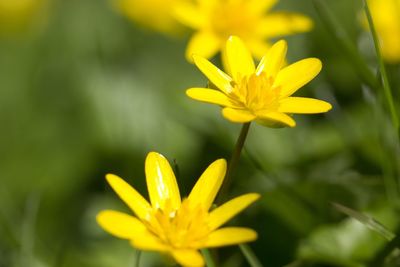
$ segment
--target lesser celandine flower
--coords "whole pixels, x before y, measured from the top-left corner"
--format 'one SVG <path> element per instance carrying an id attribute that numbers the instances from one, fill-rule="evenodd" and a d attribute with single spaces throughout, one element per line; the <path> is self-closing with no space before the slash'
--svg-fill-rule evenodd
<path id="1" fill-rule="evenodd" d="M 392 63 L 396 63 L 400 62 L 400 0 L 369 0 L 368 3 L 373 19 L 374 25 L 378 34 L 380 40 L 380 44 L 382 49 L 382 55 L 387 62 Z"/>
<path id="2" fill-rule="evenodd" d="M 170 34 L 175 35 L 180 32 L 183 28 L 181 24 L 175 20 L 172 11 L 178 3 L 189 1 L 187 0 L 112 0 L 119 11 L 130 19 L 139 24 L 150 29 L 166 34 Z"/>
<path id="3" fill-rule="evenodd" d="M 204 260 L 198 249 L 210 247 L 216 247 L 241 243 L 256 240 L 257 234 L 252 229 L 237 227 L 220 227 L 242 210 L 259 198 L 258 194 L 252 193 L 237 197 L 214 209 L 209 211 L 224 178 L 226 170 L 226 161 L 221 158 L 210 165 L 201 176 L 187 198 L 182 201 L 177 183 L 173 172 L 168 162 L 161 154 L 150 152 L 146 158 L 145 169 L 147 186 L 150 199 L 150 203 L 133 188 L 122 179 L 112 174 L 106 176 L 107 181 L 118 195 L 130 208 L 136 216 L 132 216 L 121 212 L 110 210 L 101 211 L 97 216 L 98 223 L 108 232 L 117 237 L 129 240 L 134 247 L 141 250 L 159 251 L 170 254 L 180 264 L 184 266 L 204 266 Z"/>
<path id="4" fill-rule="evenodd" d="M 324 101 L 316 99 L 290 96 L 311 80 L 320 72 L 322 64 L 318 58 L 306 58 L 283 68 L 288 44 L 283 40 L 275 43 L 263 58 L 256 69 L 250 53 L 241 40 L 235 36 L 231 36 L 226 43 L 226 59 L 227 74 L 219 69 L 206 59 L 198 55 L 193 56 L 195 64 L 218 90 L 207 88 L 190 88 L 186 92 L 189 97 L 197 100 L 222 106 L 222 113 L 225 118 L 233 122 L 240 123 L 255 121 L 266 126 L 277 127 L 284 126 L 295 127 L 295 122 L 289 114 L 309 114 L 326 112 L 331 109 L 331 105 Z"/>
<path id="5" fill-rule="evenodd" d="M 268 49 L 269 45 L 265 40 L 286 35 L 308 31 L 312 28 L 312 21 L 307 17 L 300 14 L 288 12 L 272 12 L 271 10 L 278 0 L 194 0 L 192 4 L 187 3 L 179 5 L 176 9 L 176 18 L 183 24 L 197 31 L 191 38 L 187 47 L 186 54 L 187 59 L 191 61 L 192 54 L 197 54 L 206 58 L 210 58 L 222 49 L 227 38 L 232 35 L 237 35 L 244 41 L 254 55 L 259 59 L 263 56 Z"/>

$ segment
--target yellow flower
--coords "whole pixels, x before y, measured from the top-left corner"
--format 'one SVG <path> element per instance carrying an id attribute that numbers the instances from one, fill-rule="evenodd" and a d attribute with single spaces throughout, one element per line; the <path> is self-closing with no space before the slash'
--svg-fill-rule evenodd
<path id="1" fill-rule="evenodd" d="M 385 60 L 390 63 L 396 63 L 400 62 L 400 0 L 372 0 L 368 1 L 376 30 L 380 39 L 380 43 L 382 50 L 382 54 Z"/>
<path id="2" fill-rule="evenodd" d="M 187 47 L 186 56 L 190 62 L 192 58 L 192 54 L 197 54 L 206 58 L 210 58 L 218 52 L 223 46 L 227 38 L 232 35 L 239 36 L 246 44 L 254 55 L 259 59 L 265 54 L 269 47 L 265 40 L 281 36 L 308 31 L 312 28 L 312 20 L 304 15 L 288 12 L 270 12 L 272 8 L 279 0 L 194 0 L 195 4 L 186 3 L 177 6 L 175 10 L 175 14 L 178 20 L 183 24 L 197 31 L 191 38 Z"/>
<path id="3" fill-rule="evenodd" d="M 150 199 L 150 203 L 146 200 L 133 188 L 122 179 L 112 174 L 106 176 L 107 181 L 118 195 L 132 210 L 136 217 L 116 211 L 109 210 L 101 211 L 97 216 L 97 221 L 106 231 L 119 238 L 128 239 L 135 248 L 142 250 L 158 251 L 170 254 L 180 264 L 184 266 L 204 266 L 204 261 L 198 249 L 236 244 L 255 240 L 257 236 L 256 232 L 248 228 L 234 227 L 218 228 L 259 198 L 258 194 L 252 193 L 237 197 L 210 211 L 209 210 L 223 181 L 226 170 L 226 162 L 223 158 L 213 162 L 200 177 L 188 197 L 182 201 L 174 173 L 168 162 L 161 154 L 150 152 L 146 158 L 145 169 L 147 186 Z"/>
<path id="4" fill-rule="evenodd" d="M 123 14 L 132 20 L 150 29 L 166 34 L 170 34 L 175 35 L 180 32 L 183 28 L 181 24 L 177 22 L 172 13 L 172 11 L 177 4 L 186 0 L 113 0 L 117 9 Z"/>
<path id="5" fill-rule="evenodd" d="M 282 40 L 273 45 L 256 68 L 251 55 L 241 40 L 235 36 L 231 36 L 226 43 L 226 64 L 228 75 L 219 69 L 206 59 L 197 55 L 193 56 L 195 64 L 201 71 L 218 90 L 206 88 L 191 88 L 186 91 L 187 95 L 196 100 L 219 105 L 223 107 L 222 113 L 225 118 L 235 123 L 245 123 L 255 120 L 262 125 L 274 127 L 286 126 L 295 127 L 295 122 L 288 114 L 296 113 L 301 114 L 309 114 L 326 112 L 331 109 L 331 105 L 324 101 L 310 98 L 296 97 L 290 97 L 296 91 L 314 78 L 320 72 L 322 65 L 318 58 L 307 58 L 285 67 L 283 67 L 287 50 L 287 43 Z"/>

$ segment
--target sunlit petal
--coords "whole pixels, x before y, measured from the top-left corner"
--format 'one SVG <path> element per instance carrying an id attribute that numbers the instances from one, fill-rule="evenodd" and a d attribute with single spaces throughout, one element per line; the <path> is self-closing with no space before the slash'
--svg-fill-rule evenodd
<path id="1" fill-rule="evenodd" d="M 291 95 L 318 75 L 322 67 L 322 64 L 320 60 L 316 58 L 308 58 L 296 62 L 282 69 L 277 75 L 274 85 L 276 87 L 281 87 L 281 97 L 283 98 Z"/>
<path id="2" fill-rule="evenodd" d="M 204 209 L 204 210 L 208 210 L 212 204 L 220 188 L 225 176 L 226 170 L 226 162 L 223 158 L 215 161 L 206 169 L 197 182 L 190 193 L 188 198 L 190 202 L 193 206 L 201 205 Z"/>
<path id="3" fill-rule="evenodd" d="M 258 76 L 262 72 L 263 72 L 267 74 L 267 76 L 275 78 L 275 77 L 280 70 L 282 66 L 284 63 L 287 51 L 287 42 L 283 40 L 280 40 L 272 46 L 270 50 L 268 52 L 262 59 L 258 66 L 256 72 Z"/>
<path id="4" fill-rule="evenodd" d="M 204 247 L 215 247 L 231 245 L 243 243 L 253 241 L 257 238 L 257 233 L 253 230 L 248 228 L 236 227 L 225 227 L 227 228 L 222 228 L 211 233 L 208 237 L 205 243 Z"/>
<path id="5" fill-rule="evenodd" d="M 188 61 L 191 62 L 193 61 L 193 55 L 195 54 L 205 58 L 210 58 L 216 54 L 219 50 L 221 46 L 221 40 L 215 35 L 209 31 L 201 31 L 194 34 L 191 38 L 187 47 L 185 54 Z"/>
<path id="6" fill-rule="evenodd" d="M 171 247 L 164 243 L 157 237 L 155 235 L 148 231 L 146 231 L 141 234 L 130 240 L 132 246 L 140 250 L 149 251 L 169 251 Z"/>
<path id="7" fill-rule="evenodd" d="M 116 175 L 110 174 L 106 174 L 106 178 L 108 182 L 113 189 L 118 195 L 130 208 L 139 218 L 146 218 L 151 208 L 150 204 L 132 187 L 122 179 Z"/>
<path id="8" fill-rule="evenodd" d="M 304 114 L 308 114 L 321 113 L 329 111 L 332 107 L 333 106 L 329 103 L 321 100 L 311 98 L 295 97 L 290 97 L 283 99 L 280 101 L 279 112 L 290 113 Z"/>
<path id="9" fill-rule="evenodd" d="M 219 89 L 223 92 L 227 94 L 232 91 L 231 81 L 232 83 L 232 78 L 228 75 L 219 69 L 206 59 L 200 56 L 194 55 L 193 54 L 193 59 L 195 64 L 206 77 Z"/>
<path id="10" fill-rule="evenodd" d="M 265 38 L 275 37 L 279 36 L 288 35 L 301 32 L 305 32 L 311 30 L 313 26 L 312 20 L 308 17 L 300 14 L 285 12 L 276 12 L 266 15 L 259 23 L 257 29 L 257 33 Z"/>
<path id="11" fill-rule="evenodd" d="M 117 237 L 125 239 L 131 239 L 147 231 L 146 227 L 141 221 L 134 217 L 117 211 L 108 210 L 104 210 L 99 213 L 96 217 L 98 224 L 105 230 L 111 234 Z"/>
<path id="12" fill-rule="evenodd" d="M 256 117 L 255 115 L 251 113 L 247 110 L 242 109 L 224 108 L 222 111 L 223 116 L 227 119 L 233 122 L 240 123 L 244 123 L 249 122 L 255 119 Z"/>
<path id="13" fill-rule="evenodd" d="M 171 253 L 174 258 L 177 262 L 183 266 L 198 267 L 203 267 L 205 263 L 203 257 L 197 250 L 189 249 L 174 249 Z"/>
<path id="14" fill-rule="evenodd" d="M 216 229 L 228 221 L 258 199 L 261 195 L 254 193 L 243 195 L 235 198 L 229 201 L 218 207 L 210 212 L 209 217 L 209 225 L 211 231 Z"/>
<path id="15" fill-rule="evenodd" d="M 164 209 L 166 202 L 170 204 L 172 209 L 178 209 L 180 205 L 181 201 L 179 189 L 176 180 L 174 173 L 169 163 L 164 156 L 158 153 L 154 152 L 150 152 L 146 158 L 145 167 L 146 179 L 149 196 L 152 204 L 153 208 L 157 208 Z"/>
<path id="16" fill-rule="evenodd" d="M 235 81 L 239 82 L 242 77 L 252 75 L 255 71 L 255 67 L 253 59 L 251 54 L 241 39 L 236 36 L 231 36 L 228 40 L 226 44 L 226 60 L 229 67 L 229 71 L 231 75 Z"/>
<path id="17" fill-rule="evenodd" d="M 295 127 L 296 124 L 294 120 L 288 115 L 284 113 L 278 112 L 272 112 L 268 111 L 266 112 L 259 112 L 257 115 L 257 121 L 266 126 L 273 127 L 283 127 L 281 126 Z"/>
<path id="18" fill-rule="evenodd" d="M 186 91 L 186 94 L 191 98 L 200 101 L 208 103 L 220 105 L 220 106 L 235 107 L 234 103 L 227 96 L 221 92 L 213 89 L 199 88 L 191 88 Z"/>

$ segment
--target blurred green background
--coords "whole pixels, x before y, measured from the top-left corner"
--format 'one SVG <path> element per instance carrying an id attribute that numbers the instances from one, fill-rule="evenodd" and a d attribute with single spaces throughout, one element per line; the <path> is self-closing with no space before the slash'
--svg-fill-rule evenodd
<path id="1" fill-rule="evenodd" d="M 137 254 L 126 241 L 118 240 L 104 232 L 95 221 L 96 212 L 104 208 L 127 209 L 105 182 L 104 175 L 109 172 L 121 176 L 146 196 L 144 173 L 144 158 L 149 151 L 158 151 L 179 166 L 179 183 L 183 195 L 187 194 L 204 169 L 217 158 L 229 158 L 241 126 L 223 120 L 218 107 L 195 102 L 186 97 L 184 92 L 187 87 L 205 85 L 207 81 L 196 67 L 185 61 L 184 52 L 189 34 L 172 38 L 139 27 L 115 11 L 106 0 L 47 0 L 19 23 L 1 21 L 0 60 L 0 267 L 7 267 L 110 267 L 133 266 Z M 289 37 L 289 62 L 312 56 L 319 57 L 324 65 L 321 75 L 296 95 L 319 97 L 332 103 L 335 109 L 325 115 L 297 116 L 298 126 L 293 129 L 271 129 L 252 124 L 244 153 L 235 175 L 231 196 L 258 191 L 263 197 L 233 221 L 231 225 L 250 226 L 258 231 L 260 239 L 250 245 L 265 266 L 363 266 L 377 256 L 387 242 L 383 236 L 334 208 L 330 203 L 335 202 L 372 216 L 391 231 L 399 227 L 398 204 L 398 159 L 396 138 L 392 134 L 389 117 L 382 107 L 382 93 L 364 86 L 357 70 L 322 22 L 311 1 L 282 0 L 276 8 L 300 12 L 313 17 L 316 26 L 312 32 Z M 374 74 L 377 66 L 371 37 L 360 25 L 361 1 L 334 0 L 325 2 L 349 36 L 347 40 L 356 46 Z M 218 249 L 218 266 L 248 266 L 237 247 Z M 174 266 L 171 262 L 156 253 L 142 254 L 141 266 Z M 391 65 L 388 72 L 397 98 L 400 81 L 399 65 Z M 398 254 L 395 250 L 386 266 L 400 266 Z"/>

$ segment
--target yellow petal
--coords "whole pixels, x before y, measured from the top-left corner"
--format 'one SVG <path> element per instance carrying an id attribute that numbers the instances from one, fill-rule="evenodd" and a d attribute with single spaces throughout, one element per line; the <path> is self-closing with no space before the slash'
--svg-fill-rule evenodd
<path id="1" fill-rule="evenodd" d="M 205 264 L 204 260 L 202 256 L 197 250 L 187 249 L 186 250 L 180 249 L 176 249 L 171 252 L 171 253 L 174 258 L 180 265 L 184 266 L 197 267 L 201 267 L 205 265 Z"/>
<path id="2" fill-rule="evenodd" d="M 275 12 L 264 17 L 259 23 L 256 30 L 259 36 L 266 38 L 270 38 L 282 36 L 296 33 L 305 32 L 311 30 L 313 26 L 312 20 L 308 17 L 300 14 L 285 12 Z"/>
<path id="3" fill-rule="evenodd" d="M 222 113 L 225 118 L 233 122 L 238 123 L 244 123 L 249 122 L 255 119 L 256 117 L 255 115 L 251 113 L 248 110 L 240 109 L 227 108 L 229 107 L 222 109 Z"/>
<path id="4" fill-rule="evenodd" d="M 257 238 L 257 233 L 253 230 L 248 228 L 236 227 L 225 227 L 227 228 L 222 228 L 211 233 L 208 237 L 203 247 L 215 247 L 231 245 L 243 243 L 253 241 Z"/>
<path id="5" fill-rule="evenodd" d="M 224 94 L 219 91 L 213 90 L 214 89 L 198 88 L 191 88 L 186 91 L 186 94 L 191 98 L 200 101 L 208 103 L 220 105 L 220 106 L 235 107 L 235 106 L 229 98 Z"/>
<path id="6" fill-rule="evenodd" d="M 153 208 L 159 209 L 164 209 L 167 201 L 172 209 L 179 209 L 181 201 L 179 189 L 176 180 L 174 173 L 169 163 L 164 156 L 158 153 L 154 152 L 150 152 L 147 157 L 145 163 L 145 169 L 147 186 L 149 195 Z"/>
<path id="7" fill-rule="evenodd" d="M 213 162 L 204 172 L 196 183 L 188 197 L 190 204 L 194 206 L 200 205 L 207 211 L 212 204 L 220 188 L 225 176 L 226 170 L 226 162 L 224 159 L 220 159 Z"/>
<path id="8" fill-rule="evenodd" d="M 314 78 L 320 71 L 322 67 L 322 64 L 320 60 L 316 58 L 307 58 L 294 63 L 282 69 L 277 75 L 274 85 L 276 87 L 281 87 L 281 98 L 286 97 L 291 95 Z"/>
<path id="9" fill-rule="evenodd" d="M 297 97 L 290 97 L 283 99 L 280 101 L 280 105 L 278 111 L 281 112 L 287 113 L 308 114 L 321 113 L 329 111 L 332 107 L 330 103 L 321 100 L 309 98 Z"/>
<path id="10" fill-rule="evenodd" d="M 216 35 L 209 31 L 201 31 L 194 34 L 191 38 L 187 46 L 186 53 L 186 58 L 189 62 L 193 62 L 193 55 L 197 55 L 206 58 L 210 58 L 214 56 L 220 49 L 221 45 L 221 41 Z"/>
<path id="11" fill-rule="evenodd" d="M 226 44 L 226 59 L 228 67 L 229 72 L 235 81 L 240 82 L 243 76 L 249 76 L 255 72 L 255 67 L 253 59 L 251 54 L 243 42 L 239 37 L 235 36 L 230 36 Z"/>
<path id="12" fill-rule="evenodd" d="M 262 59 L 258 66 L 256 72 L 258 76 L 262 72 L 266 73 L 268 77 L 272 77 L 275 78 L 275 77 L 280 70 L 282 66 L 284 63 L 287 51 L 287 44 L 285 40 L 280 40 L 272 46 L 270 50 L 267 53 Z"/>
<path id="13" fill-rule="evenodd" d="M 249 2 L 248 3 L 250 10 L 256 14 L 259 14 L 264 13 L 272 8 L 278 1 L 279 0 L 245 0 Z"/>
<path id="14" fill-rule="evenodd" d="M 147 200 L 142 197 L 137 191 L 122 179 L 116 175 L 110 174 L 106 174 L 106 178 L 108 182 L 113 189 L 118 195 L 129 207 L 138 217 L 142 219 L 146 217 L 151 209 L 151 207 Z"/>
<path id="15" fill-rule="evenodd" d="M 232 90 L 231 81 L 232 83 L 232 78 L 225 73 L 219 69 L 206 59 L 200 56 L 194 55 L 193 54 L 193 59 L 195 64 L 206 77 L 219 89 L 226 94 L 230 93 Z"/>
<path id="16" fill-rule="evenodd" d="M 249 194 L 243 195 L 235 198 L 227 202 L 210 212 L 209 217 L 209 221 L 208 225 L 209 225 L 211 231 L 216 229 L 228 221 L 244 209 L 257 200 L 261 195 L 254 193 Z"/>
<path id="17" fill-rule="evenodd" d="M 170 250 L 171 248 L 160 240 L 158 237 L 154 236 L 151 232 L 147 231 L 141 234 L 134 237 L 130 242 L 132 246 L 140 250 L 149 251 L 160 251 L 165 252 Z"/>
<path id="18" fill-rule="evenodd" d="M 272 127 L 280 127 L 284 126 L 295 127 L 296 124 L 294 120 L 288 115 L 284 113 L 278 112 L 267 112 L 263 113 L 261 112 L 257 114 L 257 122 L 265 126 Z"/>
<path id="19" fill-rule="evenodd" d="M 193 29 L 200 29 L 204 27 L 207 23 L 207 18 L 202 11 L 197 8 L 197 7 L 190 3 L 180 3 L 174 7 L 173 12 L 174 17 L 181 23 L 184 25 L 189 27 Z"/>
<path id="20" fill-rule="evenodd" d="M 117 237 L 125 239 L 131 239 L 148 230 L 145 226 L 141 221 L 134 217 L 117 211 L 108 210 L 104 210 L 99 213 L 96 217 L 98 224 L 105 230 L 111 234 Z"/>

